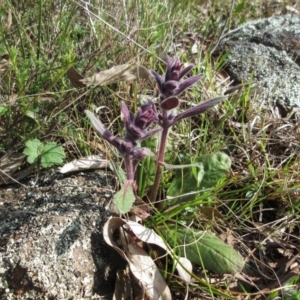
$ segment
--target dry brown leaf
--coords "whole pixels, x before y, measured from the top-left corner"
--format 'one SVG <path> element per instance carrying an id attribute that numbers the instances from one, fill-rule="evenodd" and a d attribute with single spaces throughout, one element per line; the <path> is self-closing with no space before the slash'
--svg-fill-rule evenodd
<path id="1" fill-rule="evenodd" d="M 67 76 L 73 86 L 78 88 L 83 87 L 86 85 L 82 83 L 81 80 L 85 78 L 72 66 L 67 72 Z"/>
<path id="2" fill-rule="evenodd" d="M 134 215 L 135 216 L 140 218 L 141 219 L 145 219 L 149 217 L 150 216 L 149 211 L 149 205 L 141 199 L 139 198 L 137 198 L 134 203 L 134 204 L 130 210 Z"/>
<path id="3" fill-rule="evenodd" d="M 222 232 L 219 237 L 220 237 L 220 239 L 230 246 L 234 248 L 236 247 L 237 241 L 237 240 L 236 236 L 235 236 L 233 231 L 229 228 L 227 228 L 227 230 Z"/>
<path id="4" fill-rule="evenodd" d="M 144 287 L 146 294 L 150 299 L 170 299 L 169 289 L 159 272 L 154 262 L 148 254 L 135 242 L 122 245 L 129 251 L 124 251 L 120 249 L 113 239 L 114 239 L 113 234 L 116 229 L 122 226 L 130 231 L 132 231 L 138 239 L 146 243 L 154 244 L 164 249 L 170 255 L 174 258 L 176 268 L 180 277 L 184 282 L 189 283 L 191 279 L 192 265 L 188 259 L 175 256 L 162 239 L 154 230 L 147 228 L 136 222 L 119 218 L 111 218 L 106 223 L 103 230 L 104 240 L 111 246 L 128 262 L 132 273 Z M 125 241 L 131 241 L 130 236 Z M 161 297 L 157 298 L 157 295 L 161 295 Z"/>
<path id="5" fill-rule="evenodd" d="M 66 173 L 78 171 L 83 170 L 98 169 L 110 167 L 109 161 L 105 159 L 98 155 L 93 155 L 82 158 L 73 160 L 72 162 L 66 164 L 60 169 L 60 173 Z"/>
<path id="6" fill-rule="evenodd" d="M 24 154 L 20 153 L 12 153 L 7 155 L 6 155 L 0 159 L 0 169 L 4 172 L 11 175 L 17 170 L 24 160 L 25 156 Z"/>
<path id="7" fill-rule="evenodd" d="M 133 274 L 143 286 L 146 295 L 151 299 L 167 300 L 171 299 L 171 293 L 160 272 L 156 265 L 150 256 L 141 248 L 137 244 L 133 243 L 128 245 L 128 251 L 127 256 L 130 261 L 130 268 Z"/>
<path id="8" fill-rule="evenodd" d="M 192 266 L 191 262 L 187 259 L 183 257 L 176 257 L 172 252 L 167 246 L 163 239 L 152 229 L 150 229 L 136 222 L 129 220 L 125 221 L 129 227 L 138 238 L 142 241 L 146 243 L 154 244 L 160 247 L 166 251 L 176 262 L 175 266 L 178 272 L 180 277 L 184 282 L 189 283 L 191 279 L 190 273 L 192 273 Z"/>
<path id="9" fill-rule="evenodd" d="M 299 10 L 298 10 L 292 6 L 288 5 L 287 6 L 286 4 L 285 9 L 287 13 L 292 13 L 299 14 Z"/>
<path id="10" fill-rule="evenodd" d="M 88 86 L 93 85 L 98 85 L 102 86 L 110 84 L 121 81 L 129 81 L 139 79 L 139 78 L 146 79 L 150 76 L 148 71 L 145 67 L 138 65 L 131 66 L 130 64 L 124 64 L 122 65 L 118 65 L 104 71 L 102 71 L 90 77 L 79 80 L 84 84 Z"/>
<path id="11" fill-rule="evenodd" d="M 119 248 L 119 247 L 114 241 L 113 235 L 116 229 L 122 226 L 127 224 L 128 221 L 124 220 L 120 218 L 111 218 L 105 223 L 103 230 L 103 235 L 106 242 L 108 244 L 112 247 L 128 262 L 131 272 L 140 283 L 143 287 L 146 295 L 149 299 L 160 300 L 167 300 L 171 299 L 171 294 L 169 289 L 151 257 L 141 248 L 135 243 L 130 243 L 124 246 L 125 251 Z M 127 240 L 131 240 L 129 236 Z"/>
<path id="12" fill-rule="evenodd" d="M 203 214 L 208 220 L 223 219 L 224 219 L 223 215 L 216 209 L 218 208 L 212 207 L 208 207 L 202 206 L 198 208 L 199 213 Z"/>

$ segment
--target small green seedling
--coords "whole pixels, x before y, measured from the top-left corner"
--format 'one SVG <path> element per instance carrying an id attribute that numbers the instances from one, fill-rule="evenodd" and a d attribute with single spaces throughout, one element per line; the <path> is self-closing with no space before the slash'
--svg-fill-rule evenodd
<path id="1" fill-rule="evenodd" d="M 26 146 L 23 152 L 27 157 L 27 162 L 30 164 L 39 164 L 37 165 L 43 168 L 47 168 L 55 165 L 62 164 L 65 157 L 65 154 L 62 147 L 55 142 L 51 142 L 43 143 L 37 139 L 33 139 L 26 142 Z"/>

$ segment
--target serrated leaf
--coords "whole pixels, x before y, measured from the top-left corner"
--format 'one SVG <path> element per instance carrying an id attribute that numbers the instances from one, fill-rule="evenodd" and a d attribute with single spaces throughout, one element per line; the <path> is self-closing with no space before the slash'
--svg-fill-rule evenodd
<path id="1" fill-rule="evenodd" d="M 203 169 L 199 168 L 199 171 L 194 172 L 190 169 L 183 170 L 176 173 L 175 178 L 172 182 L 167 192 L 167 196 L 178 196 L 192 192 L 195 192 L 214 187 L 218 182 L 220 180 L 225 177 L 231 165 L 231 160 L 224 152 L 220 152 L 210 154 L 194 158 L 193 163 L 198 163 L 198 164 L 202 163 Z M 179 197 L 172 201 L 172 205 L 185 201 L 192 201 L 196 198 L 196 194 L 190 194 L 186 196 Z"/>
<path id="2" fill-rule="evenodd" d="M 31 164 L 35 163 L 40 156 L 42 151 L 43 151 L 43 143 L 37 139 L 31 139 L 33 140 L 28 140 L 25 144 L 26 147 L 25 148 L 23 152 L 27 157 L 27 162 Z"/>
<path id="3" fill-rule="evenodd" d="M 119 191 L 115 194 L 113 198 L 113 202 L 121 213 L 126 213 L 131 209 L 132 205 L 135 200 L 135 196 L 133 190 L 133 186 L 132 188 L 133 181 L 131 180 L 127 180 Z"/>
<path id="4" fill-rule="evenodd" d="M 64 158 L 65 158 L 65 154 L 62 147 L 56 143 L 54 142 L 50 142 L 45 144 L 38 140 L 39 139 L 34 139 L 26 142 L 25 146 L 26 146 L 23 152 L 27 157 L 27 161 L 31 164 L 36 163 L 39 159 L 40 161 L 41 167 L 46 168 L 56 164 L 60 164 L 62 163 Z"/>
<path id="5" fill-rule="evenodd" d="M 183 227 L 179 227 L 171 229 L 162 231 L 167 241 L 176 251 L 178 256 L 186 256 L 190 261 L 201 266 L 205 269 L 215 272 L 224 274 L 228 273 L 235 274 L 239 272 L 243 269 L 244 265 L 243 257 L 231 247 L 223 242 L 223 241 L 211 233 L 201 231 Z"/>
<path id="6" fill-rule="evenodd" d="M 65 157 L 65 154 L 63 148 L 55 142 L 49 142 L 45 144 L 43 150 L 41 154 L 41 165 L 43 168 L 47 168 L 57 164 L 62 164 Z"/>

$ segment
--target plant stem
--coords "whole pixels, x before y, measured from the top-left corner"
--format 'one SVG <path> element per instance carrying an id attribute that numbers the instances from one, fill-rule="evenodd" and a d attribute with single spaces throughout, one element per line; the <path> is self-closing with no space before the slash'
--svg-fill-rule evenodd
<path id="1" fill-rule="evenodd" d="M 128 180 L 134 180 L 135 168 L 133 160 L 128 157 L 125 157 L 125 162 L 126 178 Z"/>
<path id="2" fill-rule="evenodd" d="M 158 192 L 161 179 L 161 176 L 163 167 L 161 163 L 165 162 L 164 161 L 164 157 L 165 153 L 166 145 L 169 129 L 169 127 L 165 126 L 162 131 L 161 136 L 160 142 L 158 155 L 157 160 L 157 171 L 156 171 L 154 183 L 152 192 L 151 197 L 151 202 L 154 203 L 157 197 Z M 167 111 L 163 111 L 163 116 L 165 120 L 167 117 Z"/>

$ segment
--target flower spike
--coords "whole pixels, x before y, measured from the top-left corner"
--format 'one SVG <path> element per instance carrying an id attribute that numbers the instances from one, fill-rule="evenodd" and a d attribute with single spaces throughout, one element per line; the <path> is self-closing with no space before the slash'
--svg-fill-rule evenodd
<path id="1" fill-rule="evenodd" d="M 122 101 L 121 107 L 121 111 L 124 117 L 124 120 L 126 132 L 126 138 L 134 143 L 139 140 L 143 139 L 151 134 L 152 135 L 160 130 L 153 131 L 153 130 L 149 131 L 147 130 L 150 125 L 158 121 L 158 114 L 155 107 L 154 103 L 148 99 L 148 103 L 145 104 L 139 107 L 136 116 L 131 112 L 128 109 L 125 103 Z"/>
<path id="2" fill-rule="evenodd" d="M 155 80 L 157 84 L 160 94 L 160 103 L 164 102 L 167 98 L 174 97 L 175 101 L 179 95 L 185 90 L 202 78 L 202 75 L 198 75 L 187 79 L 180 83 L 181 79 L 192 70 L 194 66 L 190 65 L 183 69 L 182 70 L 183 65 L 180 61 L 178 57 L 172 60 L 167 56 L 166 60 L 167 66 L 165 75 L 161 76 L 155 71 L 151 70 L 150 73 Z M 168 105 L 168 107 L 177 107 L 176 102 L 172 105 Z"/>
<path id="3" fill-rule="evenodd" d="M 108 130 L 106 128 L 93 112 L 86 110 L 85 112 L 94 127 L 103 138 L 115 147 L 116 147 L 121 154 L 129 159 L 134 160 L 143 160 L 146 156 L 151 154 L 150 150 L 146 148 L 137 148 L 138 141 L 146 138 L 147 137 L 151 136 L 161 130 L 161 128 L 156 128 L 151 130 L 147 130 L 149 126 L 153 123 L 158 121 L 158 115 L 155 106 L 149 99 L 148 103 L 139 107 L 136 116 L 128 110 L 128 108 L 124 102 L 122 102 L 121 107 L 121 111 L 124 117 L 125 128 L 126 130 L 126 134 L 125 138 L 115 136 Z"/>

